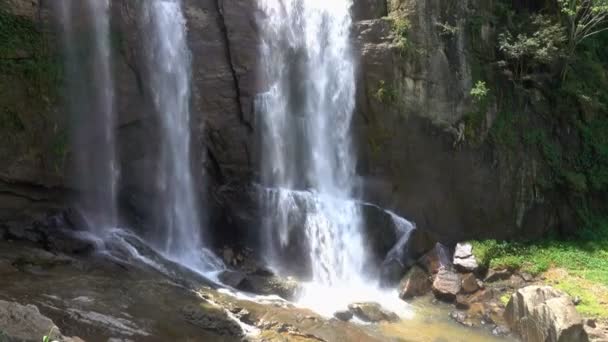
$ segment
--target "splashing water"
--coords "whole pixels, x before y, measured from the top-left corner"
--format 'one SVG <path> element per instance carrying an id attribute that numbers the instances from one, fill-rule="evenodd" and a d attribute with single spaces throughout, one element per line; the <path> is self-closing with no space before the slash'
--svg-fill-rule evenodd
<path id="1" fill-rule="evenodd" d="M 261 115 L 263 154 L 263 185 L 277 189 L 273 196 L 277 199 L 275 212 L 270 212 L 267 230 L 279 230 L 268 243 L 279 255 L 285 247 L 289 216 L 297 215 L 293 210 L 304 210 L 306 216 L 303 223 L 308 246 L 314 282 L 333 285 L 360 277 L 365 256 L 360 230 L 361 218 L 359 210 L 349 199 L 353 190 L 355 177 L 349 132 L 354 104 L 354 64 L 348 41 L 351 23 L 349 11 L 351 1 L 260 0 L 260 7 L 268 15 L 263 24 L 261 53 L 265 75 L 271 83 L 269 91 L 258 98 L 257 108 Z M 293 206 L 294 201 L 302 205 Z"/>
<path id="2" fill-rule="evenodd" d="M 323 314 L 331 315 L 336 309 L 345 309 L 348 304 L 358 300 L 374 300 L 394 302 L 386 299 L 392 296 L 377 289 L 376 282 L 366 279 L 364 266 L 368 258 L 362 235 L 363 220 L 359 204 L 351 199 L 357 186 L 350 130 L 355 101 L 355 68 L 349 40 L 352 21 L 350 14 L 352 0 L 258 0 L 260 8 L 266 15 L 260 22 L 262 41 L 260 50 L 264 79 L 269 83 L 267 92 L 259 95 L 256 100 L 262 144 L 262 201 L 267 212 L 264 224 L 267 259 L 276 269 L 290 271 L 302 266 L 301 254 L 306 254 L 309 259 L 312 282 L 306 285 L 300 304 L 311 307 Z"/>
<path id="3" fill-rule="evenodd" d="M 72 143 L 74 154 L 76 187 L 83 192 L 79 199 L 78 206 L 83 216 L 87 217 L 87 227 L 80 227 L 99 232 L 117 226 L 117 214 L 116 193 L 118 177 L 118 171 L 116 163 L 115 142 L 114 88 L 113 84 L 109 28 L 110 22 L 110 0 L 60 0 L 53 3 L 58 9 L 63 41 L 68 95 L 68 107 L 72 117 Z"/>
<path id="4" fill-rule="evenodd" d="M 187 45 L 187 35 L 186 22 L 180 0 L 147 0 L 142 4 L 144 31 L 149 35 L 145 42 L 146 55 L 153 99 L 161 124 L 162 138 L 160 167 L 157 181 L 158 189 L 164 207 L 159 223 L 164 227 L 162 236 L 158 237 L 166 256 L 196 270 L 208 270 L 220 267 L 221 263 L 212 253 L 205 249 L 202 243 L 200 215 L 194 190 L 195 186 L 191 172 L 190 145 L 190 95 L 191 55 Z"/>

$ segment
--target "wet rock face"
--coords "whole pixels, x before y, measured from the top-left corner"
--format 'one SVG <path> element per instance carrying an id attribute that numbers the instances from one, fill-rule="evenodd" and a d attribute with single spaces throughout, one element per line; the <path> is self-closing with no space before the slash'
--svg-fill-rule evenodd
<path id="1" fill-rule="evenodd" d="M 583 321 L 572 302 L 571 298 L 564 293 L 549 286 L 528 286 L 517 291 L 512 295 L 505 312 L 505 318 L 512 330 L 520 335 L 522 339 L 528 342 L 587 342 L 589 339 L 585 330 Z"/>
<path id="2" fill-rule="evenodd" d="M 470 238 L 503 238 L 514 237 L 520 233 L 529 236 L 546 230 L 553 225 L 551 209 L 537 203 L 527 195 L 518 182 L 531 183 L 531 163 L 524 160 L 516 163 L 500 160 L 499 152 L 484 148 L 473 148 L 464 133 L 468 127 L 464 119 L 467 113 L 475 110 L 469 94 L 474 82 L 471 70 L 476 62 L 473 57 L 475 38 L 467 27 L 471 24 L 470 18 L 476 15 L 484 16 L 482 9 L 487 2 L 473 0 L 462 6 L 453 6 L 453 3 L 427 0 L 396 0 L 388 2 L 388 18 L 366 20 L 355 23 L 354 36 L 361 57 L 357 103 L 358 118 L 355 122 L 360 164 L 358 169 L 364 180 L 365 199 L 383 206 L 389 205 L 398 213 L 411 219 L 421 228 L 437 232 L 443 243 L 451 244 Z M 399 45 L 398 33 L 394 26 L 409 23 L 406 36 L 409 49 Z M 492 123 L 496 115 L 494 104 L 483 114 L 488 123 Z M 446 24 L 453 28 L 454 32 L 446 34 L 438 23 Z M 401 18 L 394 22 L 390 15 L 395 15 Z M 493 37 L 492 29 L 488 28 L 488 37 Z"/>

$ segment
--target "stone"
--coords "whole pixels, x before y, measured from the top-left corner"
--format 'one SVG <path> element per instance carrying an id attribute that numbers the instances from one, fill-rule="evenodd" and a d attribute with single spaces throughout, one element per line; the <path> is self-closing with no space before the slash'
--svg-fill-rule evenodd
<path id="1" fill-rule="evenodd" d="M 419 259 L 419 262 L 422 266 L 428 273 L 432 274 L 436 274 L 441 267 L 450 267 L 449 252 L 448 248 L 440 243 L 436 243 L 432 250 L 428 252 Z"/>
<path id="2" fill-rule="evenodd" d="M 473 249 L 471 243 L 458 243 L 455 250 L 453 261 L 454 266 L 460 271 L 465 272 L 475 272 L 479 267 L 479 266 L 473 253 Z"/>
<path id="3" fill-rule="evenodd" d="M 480 288 L 478 280 L 473 273 L 467 273 L 469 274 L 465 274 L 462 278 L 462 289 L 464 293 L 473 293 L 479 290 Z"/>
<path id="4" fill-rule="evenodd" d="M 294 299 L 300 291 L 300 286 L 294 279 L 289 277 L 285 278 L 273 275 L 272 276 L 251 274 L 247 274 L 243 272 L 233 271 L 226 271 L 219 275 L 219 278 L 221 282 L 236 289 L 262 295 L 277 295 L 288 300 Z"/>
<path id="5" fill-rule="evenodd" d="M 431 289 L 432 284 L 431 283 L 428 275 L 424 270 L 417 266 L 413 266 L 403 278 L 400 283 L 399 288 L 399 295 L 401 299 L 409 299 L 417 296 L 421 296 L 429 292 Z"/>
<path id="6" fill-rule="evenodd" d="M 524 281 L 527 282 L 532 282 L 534 279 L 534 277 L 530 274 L 526 272 L 519 272 L 519 274 Z"/>
<path id="7" fill-rule="evenodd" d="M 399 317 L 395 313 L 388 311 L 384 309 L 377 303 L 369 302 L 371 303 L 353 303 L 348 305 L 348 309 L 358 318 L 364 322 L 377 323 L 382 321 L 395 322 L 399 320 Z"/>
<path id="8" fill-rule="evenodd" d="M 451 311 L 449 315 L 453 320 L 460 324 L 464 326 L 471 327 L 472 323 L 468 321 L 468 317 L 466 313 L 461 311 Z"/>
<path id="9" fill-rule="evenodd" d="M 454 258 L 463 259 L 473 256 L 473 248 L 471 244 L 469 243 L 458 243 L 455 248 L 454 257 Z"/>
<path id="10" fill-rule="evenodd" d="M 569 297 L 564 293 L 549 286 L 527 286 L 516 291 L 511 297 L 505 311 L 504 317 L 512 331 L 518 334 L 524 341 L 531 342 L 588 342 L 589 338 L 584 328 L 584 322 Z"/>
<path id="11" fill-rule="evenodd" d="M 453 263 L 456 268 L 457 269 L 462 272 L 475 272 L 479 267 L 479 266 L 474 256 L 471 256 L 464 259 L 456 258 L 455 257 Z"/>
<path id="12" fill-rule="evenodd" d="M 503 269 L 497 270 L 492 269 L 490 270 L 489 270 L 487 275 L 484 280 L 484 282 L 486 282 L 490 283 L 499 281 L 504 280 L 508 280 L 511 276 L 512 272 L 507 269 Z"/>
<path id="13" fill-rule="evenodd" d="M 52 320 L 42 315 L 36 306 L 32 305 L 22 305 L 18 303 L 4 301 L 0 300 L 0 330 L 3 334 L 0 337 L 6 337 L 10 341 L 14 341 L 39 342 L 43 336 L 50 334 L 51 340 L 68 341 L 68 339 L 62 336 L 58 327 L 54 324 Z"/>
<path id="14" fill-rule="evenodd" d="M 446 268 L 441 268 L 437 274 L 433 283 L 432 288 L 436 298 L 442 300 L 451 302 L 455 299 L 456 295 L 460 292 L 461 288 L 461 279 L 459 274 L 451 270 Z"/>
<path id="15" fill-rule="evenodd" d="M 353 312 L 352 312 L 348 310 L 341 310 L 343 311 L 338 311 L 334 313 L 334 317 L 342 321 L 347 321 L 351 320 L 353 316 Z"/>
<path id="16" fill-rule="evenodd" d="M 510 331 L 507 327 L 503 326 L 497 326 L 493 329 L 492 330 L 492 334 L 495 336 L 505 336 L 509 334 L 510 332 Z"/>

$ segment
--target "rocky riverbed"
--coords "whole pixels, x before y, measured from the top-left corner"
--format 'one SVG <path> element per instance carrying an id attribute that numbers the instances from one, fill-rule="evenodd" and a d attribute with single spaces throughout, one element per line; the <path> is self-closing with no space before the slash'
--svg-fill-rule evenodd
<path id="1" fill-rule="evenodd" d="M 399 317 L 374 303 L 352 304 L 349 309 L 353 313 L 347 322 L 334 317 L 324 317 L 311 310 L 267 292 L 261 296 L 220 286 L 202 276 L 163 259 L 127 233 L 123 233 L 122 238 L 104 242 L 105 250 L 100 250 L 99 241 L 75 238 L 74 232 L 46 227 L 3 227 L 0 248 L 0 328 L 5 339 L 11 341 L 39 341 L 51 331 L 59 341 L 196 341 L 497 341 L 505 339 L 492 336 L 491 330 L 480 327 L 469 327 L 450 319 L 451 305 L 433 302 L 428 295 L 411 302 L 411 316 Z M 281 278 L 258 271 L 247 273 L 244 277 L 270 278 L 277 283 Z M 263 291 L 272 291 L 273 287 L 260 285 Z M 260 287 L 253 286 L 249 291 L 257 291 Z M 132 244 L 118 243 L 130 240 Z"/>

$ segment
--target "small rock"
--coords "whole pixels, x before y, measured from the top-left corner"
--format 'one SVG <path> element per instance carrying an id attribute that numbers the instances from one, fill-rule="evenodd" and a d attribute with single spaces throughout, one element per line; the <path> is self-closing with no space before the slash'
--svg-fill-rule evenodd
<path id="1" fill-rule="evenodd" d="M 575 296 L 572 300 L 572 303 L 576 306 L 578 306 L 582 301 L 582 300 L 579 296 Z"/>
<path id="2" fill-rule="evenodd" d="M 497 326 L 493 329 L 492 330 L 492 334 L 495 336 L 505 336 L 509 334 L 510 332 L 510 331 L 507 327 L 501 326 Z"/>
<path id="3" fill-rule="evenodd" d="M 504 270 L 490 270 L 484 281 L 489 283 L 498 281 L 503 280 L 508 280 L 511 276 L 512 272 L 506 269 L 502 269 Z"/>
<path id="4" fill-rule="evenodd" d="M 388 311 L 384 309 L 377 303 L 357 303 L 349 304 L 348 308 L 355 316 L 363 321 L 368 322 L 375 323 L 383 321 L 394 322 L 398 321 L 399 317 L 395 313 Z"/>
<path id="5" fill-rule="evenodd" d="M 479 267 L 475 257 L 472 253 L 472 247 L 469 243 L 463 244 L 457 244 L 454 256 L 453 261 L 454 266 L 460 271 L 465 272 L 472 272 L 476 271 Z"/>
<path id="6" fill-rule="evenodd" d="M 433 283 L 433 290 L 435 297 L 441 300 L 448 301 L 453 301 L 461 289 L 461 282 L 460 275 L 453 271 L 446 268 L 441 268 L 437 274 Z"/>
<path id="7" fill-rule="evenodd" d="M 417 266 L 413 266 L 402 279 L 399 286 L 400 290 L 400 298 L 404 299 L 409 299 L 413 297 L 420 296 L 425 294 L 431 290 L 431 283 L 429 279 L 428 274 L 421 268 Z"/>
<path id="8" fill-rule="evenodd" d="M 462 288 L 463 292 L 468 293 L 473 293 L 480 289 L 480 287 L 477 279 L 473 273 L 469 273 L 465 275 L 464 275 L 462 279 Z"/>
<path id="9" fill-rule="evenodd" d="M 472 323 L 467 321 L 468 316 L 465 312 L 459 311 L 451 311 L 449 315 L 453 320 L 460 324 L 469 327 L 473 326 L 472 325 Z"/>
<path id="10" fill-rule="evenodd" d="M 534 277 L 530 274 L 526 272 L 520 272 L 519 274 L 524 281 L 527 282 L 532 282 L 534 279 Z"/>
<path id="11" fill-rule="evenodd" d="M 338 311 L 334 313 L 334 317 L 342 321 L 348 321 L 352 319 L 353 315 L 354 314 L 350 311 L 348 310 L 344 310 L 342 311 Z"/>
<path id="12" fill-rule="evenodd" d="M 594 319 L 587 319 L 586 321 L 586 325 L 592 328 L 596 328 L 597 327 L 596 322 L 596 320 Z"/>
<path id="13" fill-rule="evenodd" d="M 471 244 L 469 243 L 458 243 L 455 249 L 454 258 L 458 258 L 462 259 L 467 258 L 473 255 L 473 249 Z"/>
<path id="14" fill-rule="evenodd" d="M 457 295 L 456 298 L 455 303 L 455 307 L 460 310 L 467 310 L 470 308 L 470 304 L 466 296 L 461 295 Z"/>
<path id="15" fill-rule="evenodd" d="M 457 269 L 462 272 L 475 272 L 479 267 L 479 266 L 474 256 L 472 256 L 464 259 L 456 258 L 454 259 L 453 263 L 456 268 Z"/>

